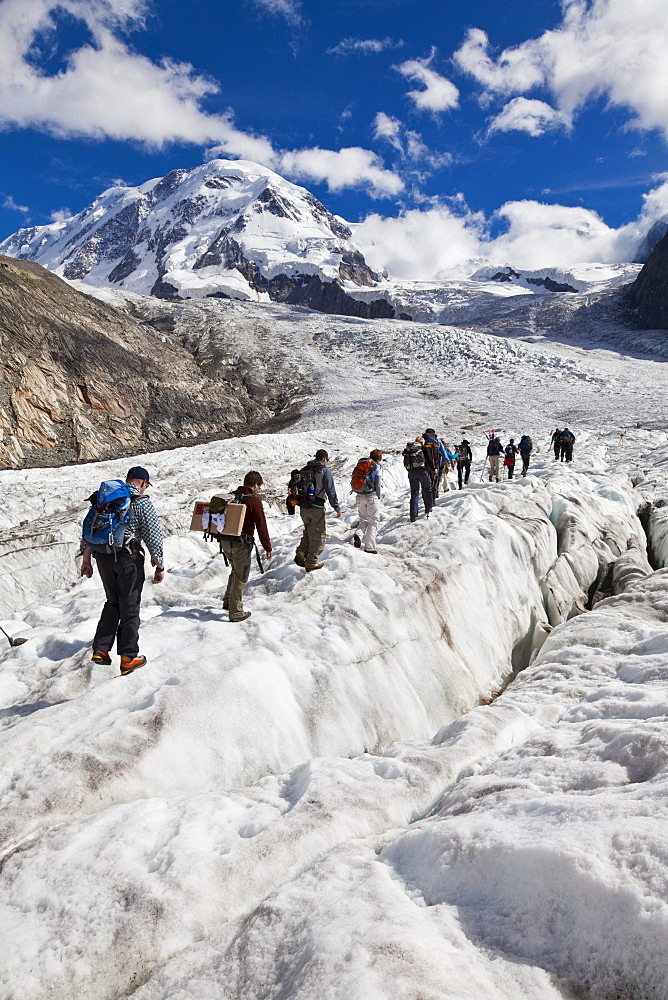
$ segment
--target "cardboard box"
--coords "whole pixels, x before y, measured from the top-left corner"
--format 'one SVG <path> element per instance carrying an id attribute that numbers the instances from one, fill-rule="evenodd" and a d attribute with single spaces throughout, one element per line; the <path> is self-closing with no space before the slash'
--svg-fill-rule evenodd
<path id="1" fill-rule="evenodd" d="M 190 527 L 190 531 L 198 531 L 202 532 L 204 529 L 202 523 L 202 514 L 209 509 L 209 501 L 196 501 L 191 520 Z"/>
<path id="2" fill-rule="evenodd" d="M 227 536 L 240 536 L 242 532 L 246 513 L 246 504 L 228 503 L 225 512 L 225 522 L 221 534 Z"/>

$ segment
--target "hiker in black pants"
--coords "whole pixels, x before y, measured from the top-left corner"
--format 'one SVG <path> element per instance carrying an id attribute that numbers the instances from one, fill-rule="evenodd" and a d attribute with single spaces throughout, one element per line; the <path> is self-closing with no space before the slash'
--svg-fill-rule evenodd
<path id="1" fill-rule="evenodd" d="M 110 652 L 115 641 L 121 658 L 120 671 L 125 676 L 146 664 L 146 657 L 139 654 L 139 615 L 142 591 L 145 579 L 143 542 L 148 549 L 155 569 L 152 582 L 160 583 L 164 578 L 163 538 L 152 501 L 143 493 L 150 484 L 148 471 L 142 467 L 133 467 L 128 471 L 126 479 L 132 498 L 129 518 L 122 547 L 112 552 L 95 551 L 82 539 L 81 549 L 83 556 L 81 575 L 87 577 L 93 576 L 93 555 L 103 584 L 106 599 L 93 641 L 92 660 L 98 664 L 111 665 Z"/>
<path id="2" fill-rule="evenodd" d="M 523 466 L 522 467 L 522 477 L 526 476 L 530 462 L 530 460 L 532 449 L 532 438 L 528 435 L 522 435 L 519 445 L 519 452 L 522 459 Z"/>
<path id="3" fill-rule="evenodd" d="M 506 446 L 505 451 L 504 465 L 508 471 L 508 479 L 512 479 L 514 474 L 515 461 L 518 450 L 514 443 L 514 438 L 511 438 L 508 445 Z"/>
<path id="4" fill-rule="evenodd" d="M 562 432 L 560 429 L 556 429 L 552 435 L 551 441 L 554 449 L 554 456 L 555 460 L 559 460 L 561 451 L 561 442 Z"/>
<path id="5" fill-rule="evenodd" d="M 459 489 L 463 489 L 462 482 L 462 478 L 465 486 L 469 481 L 472 459 L 473 457 L 470 445 L 467 439 L 463 439 L 457 448 L 457 468 Z"/>
<path id="6" fill-rule="evenodd" d="M 408 442 L 403 452 L 404 465 L 407 470 L 411 488 L 410 505 L 410 522 L 417 520 L 419 497 L 421 490 L 426 516 L 428 516 L 433 507 L 432 476 L 427 466 L 427 459 L 424 449 L 424 438 L 419 437 L 413 442 Z"/>
<path id="7" fill-rule="evenodd" d="M 575 440 L 574 434 L 566 427 L 562 432 L 561 437 L 561 461 L 571 462 L 573 458 L 573 447 Z"/>

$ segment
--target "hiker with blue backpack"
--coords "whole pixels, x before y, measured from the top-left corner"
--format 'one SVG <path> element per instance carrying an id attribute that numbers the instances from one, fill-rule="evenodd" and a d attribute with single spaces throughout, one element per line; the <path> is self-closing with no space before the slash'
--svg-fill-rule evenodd
<path id="1" fill-rule="evenodd" d="M 99 488 L 89 499 L 91 506 L 83 524 L 81 550 L 83 557 L 80 576 L 93 577 L 93 556 L 105 591 L 106 598 L 93 641 L 92 661 L 111 666 L 110 652 L 115 640 L 120 658 L 120 675 L 128 675 L 146 664 L 146 657 L 139 654 L 139 615 L 142 591 L 145 579 L 143 542 L 148 549 L 154 569 L 153 583 L 161 583 L 164 577 L 163 536 L 152 501 L 144 492 L 150 484 L 149 472 L 144 467 L 131 467 L 125 479 L 103 481 Z"/>
<path id="2" fill-rule="evenodd" d="M 353 537 L 353 542 L 356 548 L 363 548 L 366 553 L 377 554 L 376 543 L 377 531 L 380 519 L 381 481 L 381 468 L 382 452 L 377 449 L 372 449 L 368 458 L 363 458 L 358 461 L 351 477 L 351 491 L 357 494 L 356 499 L 359 518 L 359 525 Z"/>

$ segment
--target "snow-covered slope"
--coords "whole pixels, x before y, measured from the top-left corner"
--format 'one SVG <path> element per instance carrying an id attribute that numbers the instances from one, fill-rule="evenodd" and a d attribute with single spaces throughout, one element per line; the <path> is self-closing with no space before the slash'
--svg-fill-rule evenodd
<path id="1" fill-rule="evenodd" d="M 317 442 L 347 454 L 333 465 L 341 497 L 356 454 L 370 443 L 340 431 L 250 438 L 154 455 L 155 499 L 169 532 L 167 584 L 147 588 L 140 635 L 150 665 L 128 679 L 89 663 L 89 643 L 102 596 L 97 579 L 80 583 L 1 621 L 11 634 L 24 633 L 30 642 L 2 652 L 0 929 L 5 947 L 0 979 L 6 1000 L 75 995 L 82 1000 L 195 1000 L 281 997 L 299 1000 L 370 997 L 517 1000 L 629 997 L 662 996 L 668 984 L 663 945 L 668 918 L 665 848 L 666 573 L 649 574 L 630 470 L 609 468 L 602 447 L 581 447 L 573 469 L 539 455 L 529 479 L 444 495 L 430 519 L 407 524 L 405 475 L 398 456 L 388 457 L 378 557 L 349 545 L 354 513 L 346 503 L 342 522 L 332 521 L 324 571 L 307 577 L 291 561 L 300 527 L 272 504 L 269 517 L 276 555 L 264 577 L 254 574 L 247 597 L 254 616 L 242 627 L 228 625 L 221 606 L 226 573 L 221 558 L 184 530 L 192 493 L 235 483 L 238 471 L 253 466 L 267 473 L 269 495 L 277 495 L 290 467 Z M 7 518 L 41 495 L 46 519 L 66 490 L 103 471 L 100 466 L 1 474 Z M 499 697 L 485 704 L 517 669 L 532 663 Z M 614 570 L 635 559 L 635 579 Z M 596 604 L 612 587 L 626 594 Z M 640 460 L 649 471 L 664 452 Z"/>
<path id="2" fill-rule="evenodd" d="M 82 279 L 93 285 L 114 284 L 127 290 L 169 298 L 220 295 L 251 300 L 287 299 L 291 291 L 316 275 L 322 282 L 336 281 L 351 287 L 375 285 L 376 277 L 351 239 L 351 231 L 342 220 L 332 215 L 310 192 L 285 180 L 269 169 L 248 161 L 215 160 L 190 170 L 180 169 L 136 187 L 111 187 L 82 212 L 65 221 L 21 230 L 0 244 L 0 253 L 35 261 L 66 278 Z"/>

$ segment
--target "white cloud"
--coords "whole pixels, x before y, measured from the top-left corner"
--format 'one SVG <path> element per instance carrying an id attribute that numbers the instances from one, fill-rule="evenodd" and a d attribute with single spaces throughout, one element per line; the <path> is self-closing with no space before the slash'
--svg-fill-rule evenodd
<path id="1" fill-rule="evenodd" d="M 50 221 L 53 223 L 64 222 L 71 218 L 73 214 L 69 208 L 63 207 L 63 208 L 55 210 L 50 213 Z"/>
<path id="2" fill-rule="evenodd" d="M 437 169 L 450 164 L 454 160 L 449 152 L 437 153 L 430 149 L 424 142 L 421 134 L 416 131 L 407 129 L 401 121 L 383 112 L 378 112 L 374 119 L 374 138 L 378 141 L 386 141 L 401 155 L 402 159 L 413 167 L 420 166 L 425 173 L 430 170 Z"/>
<path id="3" fill-rule="evenodd" d="M 255 5 L 265 10 L 270 14 L 282 16 L 292 25 L 297 25 L 301 23 L 301 0 L 254 0 Z"/>
<path id="4" fill-rule="evenodd" d="M 395 42 L 390 36 L 383 39 L 361 39 L 348 37 L 343 39 L 335 46 L 326 50 L 327 54 L 345 55 L 356 54 L 361 55 L 378 54 L 387 49 L 394 49 L 402 47 L 404 43 L 401 39 Z"/>
<path id="5" fill-rule="evenodd" d="M 300 179 L 327 183 L 329 191 L 338 191 L 344 188 L 362 186 L 367 187 L 372 195 L 380 198 L 398 194 L 404 187 L 403 181 L 394 173 L 384 168 L 381 159 L 374 153 L 360 147 L 346 147 L 338 151 L 316 148 L 287 151 L 280 153 L 280 169 L 292 177 Z"/>
<path id="6" fill-rule="evenodd" d="M 499 265 L 510 264 L 525 270 L 553 266 L 567 267 L 590 261 L 608 263 L 632 260 L 638 246 L 654 222 L 668 214 L 668 175 L 660 175 L 656 186 L 644 196 L 643 207 L 637 219 L 617 229 L 609 226 L 593 211 L 582 208 L 528 201 L 509 202 L 500 207 L 489 221 L 480 213 L 471 213 L 462 198 L 452 200 L 450 206 L 433 205 L 426 209 L 406 211 L 396 218 L 384 218 L 374 212 L 355 228 L 355 238 L 370 264 L 378 270 L 386 268 L 391 275 L 400 278 L 427 280 L 450 277 L 471 271 L 468 261 L 488 260 Z M 492 220 L 505 222 L 506 231 L 493 238 L 489 235 Z"/>
<path id="7" fill-rule="evenodd" d="M 214 144 L 208 155 L 247 158 L 302 178 L 327 182 L 331 190 L 363 185 L 379 196 L 399 193 L 404 184 L 373 152 L 355 147 L 335 151 L 316 148 L 291 151 L 275 150 L 269 139 L 237 130 L 231 114 L 211 115 L 202 108 L 203 99 L 218 91 L 218 85 L 186 64 L 164 59 L 159 64 L 127 47 L 117 30 L 141 25 L 148 8 L 146 0 L 0 0 L 0 127 L 37 127 L 60 137 L 84 136 L 95 139 L 134 140 L 156 148 L 174 140 L 202 145 Z M 49 75 L 34 64 L 34 41 L 55 31 L 57 11 L 65 11 L 87 26 L 95 41 L 72 52 L 63 71 Z M 299 15 L 300 4 L 291 0 L 260 0 L 263 8 L 291 19 Z"/>
<path id="8" fill-rule="evenodd" d="M 416 209 L 404 212 L 398 218 L 385 218 L 377 214 L 370 215 L 361 223 L 354 227 L 354 237 L 371 267 L 379 270 L 386 269 L 393 277 L 430 280 L 441 274 L 455 272 L 461 264 L 478 255 L 484 221 L 483 217 L 467 212 L 458 215 L 446 206 L 440 205 L 423 211 Z"/>
<path id="9" fill-rule="evenodd" d="M 424 85 L 424 90 L 409 91 L 407 96 L 411 98 L 418 109 L 436 112 L 451 109 L 458 105 L 459 92 L 455 85 L 432 69 L 430 65 L 435 55 L 433 50 L 430 57 L 426 59 L 408 60 L 395 67 L 406 79 L 414 80 Z"/>
<path id="10" fill-rule="evenodd" d="M 2 207 L 6 209 L 20 212 L 26 215 L 29 211 L 29 207 L 18 204 L 12 196 L 8 195 L 3 198 Z"/>
<path id="11" fill-rule="evenodd" d="M 143 0 L 4 0 L 0 7 L 0 125 L 40 128 L 61 137 L 81 136 L 139 141 L 156 148 L 174 140 L 203 144 L 212 141 L 222 144 L 228 154 L 259 158 L 271 157 L 272 149 L 268 139 L 244 134 L 235 128 L 229 116 L 210 115 L 201 108 L 202 99 L 218 90 L 216 82 L 196 73 L 189 64 L 166 60 L 156 63 L 128 48 L 114 32 L 120 27 L 139 23 L 147 8 Z M 54 15 L 59 7 L 86 24 L 93 36 L 96 45 L 84 45 L 70 54 L 65 69 L 49 76 L 27 58 L 37 37 L 55 30 Z"/>
<path id="12" fill-rule="evenodd" d="M 550 130 L 560 127 L 567 128 L 571 125 L 569 117 L 553 108 L 545 102 L 521 97 L 516 97 L 506 104 L 500 113 L 492 119 L 489 128 L 489 133 L 505 131 L 523 131 L 532 136 L 539 136 Z"/>
<path id="13" fill-rule="evenodd" d="M 590 0 L 562 0 L 562 23 L 538 38 L 504 50 L 496 59 L 491 59 L 487 35 L 478 29 L 471 30 L 454 58 L 462 70 L 470 74 L 489 91 L 501 94 L 522 93 L 539 86 L 550 90 L 559 111 L 570 119 L 590 100 L 606 96 L 610 105 L 627 109 L 634 115 L 633 124 L 644 129 L 659 129 L 668 137 L 668 60 L 664 57 L 668 46 L 668 19 L 664 0 Z"/>
<path id="14" fill-rule="evenodd" d="M 401 121 L 383 112 L 378 112 L 374 119 L 374 138 L 377 140 L 385 140 L 403 155 L 404 151 L 400 136 L 403 126 Z"/>
<path id="15" fill-rule="evenodd" d="M 488 53 L 489 41 L 487 34 L 480 29 L 474 28 L 469 30 L 463 44 L 453 57 L 461 69 L 472 76 L 489 90 L 501 93 L 523 92 L 544 83 L 545 71 L 541 64 L 538 51 L 533 48 L 531 43 L 526 43 L 518 48 L 508 49 L 501 53 L 496 61 L 492 60 Z"/>

